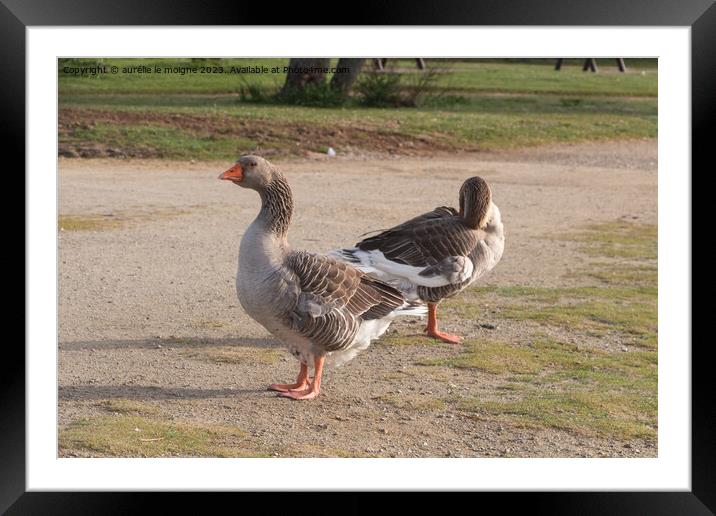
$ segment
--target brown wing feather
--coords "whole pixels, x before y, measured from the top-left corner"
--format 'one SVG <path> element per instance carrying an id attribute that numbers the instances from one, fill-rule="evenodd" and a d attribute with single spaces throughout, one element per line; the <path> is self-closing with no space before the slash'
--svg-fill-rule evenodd
<path id="1" fill-rule="evenodd" d="M 350 345 L 362 321 L 383 317 L 404 304 L 404 300 L 399 291 L 389 285 L 368 276 L 347 264 L 325 256 L 300 251 L 291 253 L 287 258 L 287 266 L 295 276 L 295 286 L 298 293 L 295 305 L 288 316 L 291 326 L 297 331 L 327 351 L 343 349 Z"/>
<path id="2" fill-rule="evenodd" d="M 467 256 L 474 250 L 478 243 L 478 236 L 475 231 L 466 226 L 462 218 L 452 208 L 440 207 L 435 210 L 410 220 L 376 235 L 363 240 L 355 246 L 365 251 L 378 250 L 388 259 L 395 262 L 417 267 L 427 267 L 435 264 L 450 256 Z"/>
<path id="3" fill-rule="evenodd" d="M 460 283 L 455 283 L 437 287 L 432 287 L 418 286 L 417 290 L 419 298 L 426 302 L 438 302 L 444 299 L 452 297 L 460 292 L 467 287 L 471 283 L 472 279 L 468 279 Z M 468 255 L 469 258 L 474 265 L 484 261 L 485 247 L 481 245 L 476 245 Z M 477 239 L 480 240 L 479 234 Z"/>

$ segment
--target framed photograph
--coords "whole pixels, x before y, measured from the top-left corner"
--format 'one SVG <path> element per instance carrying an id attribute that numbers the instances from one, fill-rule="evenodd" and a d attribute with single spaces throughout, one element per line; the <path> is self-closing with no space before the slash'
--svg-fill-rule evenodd
<path id="1" fill-rule="evenodd" d="M 691 340 L 691 169 L 706 152 L 704 129 L 713 102 L 715 9 L 710 2 L 607 9 L 569 3 L 544 8 L 510 2 L 497 9 L 456 3 L 440 11 L 381 7 L 379 18 L 345 26 L 320 17 L 301 27 L 286 10 L 268 26 L 246 25 L 246 13 L 205 8 L 68 3 L 4 2 L 1 11 L 7 149 L 25 148 L 27 347 L 4 369 L 0 509 L 13 513 L 131 510 L 146 502 L 119 491 L 425 491 L 510 492 L 496 495 L 553 514 L 588 513 L 710 514 L 713 509 L 713 410 L 705 384 L 706 353 Z M 262 18 L 253 5 L 248 18 Z"/>

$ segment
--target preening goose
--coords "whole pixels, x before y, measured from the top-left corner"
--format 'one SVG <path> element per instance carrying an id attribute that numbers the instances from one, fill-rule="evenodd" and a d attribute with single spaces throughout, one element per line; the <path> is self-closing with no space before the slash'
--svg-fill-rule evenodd
<path id="1" fill-rule="evenodd" d="M 427 335 L 452 343 L 459 343 L 462 338 L 438 330 L 436 309 L 439 302 L 460 292 L 482 275 L 493 268 L 501 258 L 504 246 L 504 232 L 499 209 L 493 202 L 490 188 L 481 177 L 471 177 L 464 182 L 459 193 L 459 211 L 449 207 L 442 206 L 357 243 L 355 247 L 333 251 L 330 255 L 344 260 L 369 273 L 398 287 L 409 300 L 420 300 L 428 303 L 428 324 L 426 328 Z"/>
<path id="2" fill-rule="evenodd" d="M 275 336 L 287 344 L 290 352 L 300 361 L 300 372 L 294 384 L 271 384 L 268 389 L 279 391 L 280 395 L 296 399 L 311 399 L 319 394 L 325 358 L 337 364 L 344 363 L 369 346 L 370 342 L 385 332 L 393 318 L 398 315 L 423 315 L 426 307 L 407 302 L 399 290 L 345 263 L 329 257 L 291 249 L 286 237 L 293 212 L 293 201 L 290 188 L 284 176 L 265 159 L 255 156 L 244 156 L 218 178 L 258 191 L 262 202 L 259 214 L 246 230 L 240 244 L 236 288 L 239 301 L 246 312 Z M 315 368 L 312 380 L 308 374 L 309 364 Z"/>

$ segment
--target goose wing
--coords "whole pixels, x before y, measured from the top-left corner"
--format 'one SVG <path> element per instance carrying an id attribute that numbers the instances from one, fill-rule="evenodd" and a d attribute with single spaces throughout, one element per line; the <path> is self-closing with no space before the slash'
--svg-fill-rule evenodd
<path id="1" fill-rule="evenodd" d="M 289 273 L 295 300 L 288 316 L 292 328 L 329 352 L 344 349 L 350 345 L 362 321 L 382 318 L 404 305 L 405 301 L 399 291 L 389 285 L 368 276 L 347 264 L 328 257 L 301 251 L 288 254 L 286 265 Z"/>
<path id="2" fill-rule="evenodd" d="M 370 262 L 373 267 L 386 273 L 405 278 L 417 285 L 429 287 L 437 287 L 454 283 L 461 283 L 472 275 L 474 264 L 470 258 L 479 243 L 479 232 L 468 228 L 452 208 L 440 207 L 435 210 L 417 217 L 374 236 L 364 239 L 355 246 L 369 255 Z"/>

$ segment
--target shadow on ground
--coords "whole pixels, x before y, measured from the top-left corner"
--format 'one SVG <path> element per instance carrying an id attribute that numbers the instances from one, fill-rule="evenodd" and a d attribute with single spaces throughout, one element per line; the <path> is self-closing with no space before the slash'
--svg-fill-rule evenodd
<path id="1" fill-rule="evenodd" d="M 174 337 L 161 337 L 130 340 L 111 340 L 79 341 L 59 342 L 59 349 L 63 351 L 100 350 L 133 349 L 155 349 L 159 346 L 170 348 L 194 348 L 224 346 L 260 348 L 275 348 L 281 344 L 273 338 L 196 338 Z"/>
<path id="2" fill-rule="evenodd" d="M 58 395 L 60 400 L 90 400 L 125 399 L 145 401 L 155 399 L 203 399 L 255 397 L 257 393 L 271 393 L 265 389 L 216 389 L 180 388 L 133 385 L 135 386 L 99 385 L 80 385 L 76 386 L 59 386 Z"/>

